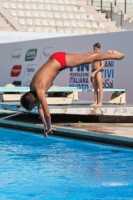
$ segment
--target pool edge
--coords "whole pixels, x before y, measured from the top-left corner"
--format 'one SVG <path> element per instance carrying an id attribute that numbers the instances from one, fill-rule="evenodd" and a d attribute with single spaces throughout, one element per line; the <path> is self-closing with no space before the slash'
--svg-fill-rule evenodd
<path id="1" fill-rule="evenodd" d="M 96 142 L 110 144 L 116 145 L 118 146 L 129 147 L 133 148 L 133 138 L 126 137 L 110 134 L 101 133 L 96 132 L 92 132 L 82 129 L 76 129 L 63 127 L 56 127 L 55 125 L 56 129 L 54 132 L 54 135 L 57 136 L 65 137 L 70 138 L 83 140 Z M 9 128 L 22 130 L 25 131 L 34 132 L 39 134 L 43 134 L 43 129 L 44 129 L 43 125 L 39 124 L 35 124 L 31 123 L 20 122 L 9 120 L 1 120 L 0 122 L 0 126 L 3 127 Z"/>

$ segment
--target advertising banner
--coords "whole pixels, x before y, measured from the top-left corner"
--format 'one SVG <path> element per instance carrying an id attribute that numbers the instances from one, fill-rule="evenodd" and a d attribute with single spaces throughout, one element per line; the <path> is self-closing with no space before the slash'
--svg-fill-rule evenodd
<path id="1" fill-rule="evenodd" d="M 127 101 L 129 103 L 133 103 L 133 94 L 132 90 L 133 82 L 133 52 L 132 48 L 133 44 L 132 35 L 133 35 L 133 31 L 125 31 L 121 32 L 90 35 L 71 36 L 42 39 L 27 41 L 11 43 L 0 44 L 0 86 L 4 86 L 7 84 L 12 83 L 19 86 L 29 86 L 31 80 L 35 72 L 47 61 L 49 57 L 52 53 L 60 51 L 64 51 L 68 53 L 73 53 L 82 54 L 93 51 L 93 45 L 98 42 L 101 44 L 101 51 L 104 52 L 110 49 L 113 50 L 117 50 L 125 54 L 125 58 L 119 61 L 115 60 L 106 60 L 104 63 L 104 67 L 102 72 L 103 76 L 103 88 L 122 88 L 126 89 Z M 85 64 L 74 68 L 68 69 L 61 71 L 59 75 L 54 79 L 54 85 L 61 86 L 75 86 L 81 88 L 91 88 L 92 86 L 90 79 L 92 69 L 91 64 Z M 78 94 L 80 99 L 84 99 L 93 100 L 94 98 L 92 92 Z M 109 100 L 111 94 L 105 91 L 104 97 L 104 101 Z"/>
<path id="2" fill-rule="evenodd" d="M 79 66 L 76 68 L 71 68 L 69 71 L 69 86 L 72 87 L 77 87 L 81 89 L 86 89 L 90 88 L 90 84 L 89 86 L 90 81 L 89 79 L 90 75 L 89 70 L 90 72 L 89 68 L 89 64 L 84 64 L 80 66 Z"/>
<path id="3" fill-rule="evenodd" d="M 11 32 L 7 31 L 0 31 L 0 43 L 9 43 L 22 41 L 26 41 L 39 39 L 44 38 L 48 38 L 52 37 L 52 38 L 64 36 L 64 34 L 67 36 L 71 34 L 63 33 L 53 33 L 37 32 L 26 32 L 10 31 Z"/>

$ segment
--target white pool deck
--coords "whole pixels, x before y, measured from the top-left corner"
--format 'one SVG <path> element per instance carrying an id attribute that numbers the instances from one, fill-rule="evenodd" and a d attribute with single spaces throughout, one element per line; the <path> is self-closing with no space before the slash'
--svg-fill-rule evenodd
<path id="1" fill-rule="evenodd" d="M 51 114 L 64 114 L 83 115 L 93 115 L 112 116 L 133 116 L 133 104 L 125 104 L 121 105 L 115 104 L 103 103 L 103 106 L 99 107 L 92 107 L 90 106 L 92 102 L 89 102 L 85 100 L 81 100 L 77 101 L 74 101 L 72 104 L 68 105 L 50 105 L 49 108 Z M 19 102 L 0 102 L 0 109 L 7 110 L 17 111 L 24 112 L 28 112 L 24 109 L 22 108 Z M 30 113 L 36 114 L 38 113 L 37 108 L 34 108 Z"/>

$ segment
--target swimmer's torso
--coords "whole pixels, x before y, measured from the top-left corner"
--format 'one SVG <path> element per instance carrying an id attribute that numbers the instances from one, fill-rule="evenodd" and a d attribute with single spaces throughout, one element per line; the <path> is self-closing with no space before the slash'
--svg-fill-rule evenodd
<path id="1" fill-rule="evenodd" d="M 34 75 L 31 82 L 30 87 L 31 90 L 35 91 L 35 88 L 42 89 L 43 89 L 45 93 L 46 92 L 52 84 L 54 79 L 55 79 L 55 78 L 59 73 L 61 68 L 59 63 L 55 60 L 53 59 L 49 59 Z"/>
<path id="2" fill-rule="evenodd" d="M 97 61 L 97 62 L 92 63 L 92 69 L 99 69 L 100 68 L 102 64 L 101 61 Z"/>

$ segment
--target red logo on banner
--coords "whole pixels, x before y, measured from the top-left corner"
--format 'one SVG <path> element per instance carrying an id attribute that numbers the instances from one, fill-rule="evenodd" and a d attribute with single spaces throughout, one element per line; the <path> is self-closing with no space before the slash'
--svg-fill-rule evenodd
<path id="1" fill-rule="evenodd" d="M 13 67 L 11 71 L 11 77 L 18 77 L 20 75 L 22 67 L 21 65 L 17 65 L 13 66 Z"/>

